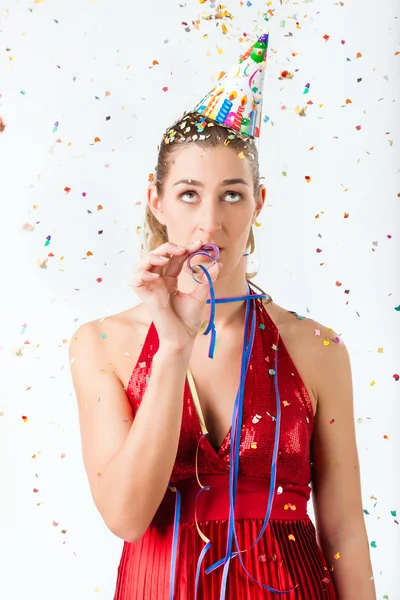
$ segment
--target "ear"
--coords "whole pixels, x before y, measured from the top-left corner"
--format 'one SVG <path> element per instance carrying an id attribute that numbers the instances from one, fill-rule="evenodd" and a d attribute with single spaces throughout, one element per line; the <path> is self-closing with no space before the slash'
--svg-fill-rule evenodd
<path id="1" fill-rule="evenodd" d="M 148 186 L 147 195 L 147 203 L 150 209 L 161 225 L 165 225 L 163 218 L 162 203 L 161 199 L 158 194 L 156 184 L 153 183 Z"/>
<path id="2" fill-rule="evenodd" d="M 259 187 L 259 190 L 258 195 L 256 199 L 256 206 L 253 217 L 253 225 L 263 207 L 266 199 L 266 188 L 262 183 Z"/>

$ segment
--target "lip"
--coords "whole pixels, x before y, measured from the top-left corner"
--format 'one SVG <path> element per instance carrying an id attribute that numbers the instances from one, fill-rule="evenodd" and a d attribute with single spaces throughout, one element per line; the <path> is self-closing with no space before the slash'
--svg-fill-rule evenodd
<path id="1" fill-rule="evenodd" d="M 221 250 L 225 249 L 214 242 L 209 242 L 202 245 L 205 246 L 212 244 L 216 245 L 219 249 L 220 250 Z"/>

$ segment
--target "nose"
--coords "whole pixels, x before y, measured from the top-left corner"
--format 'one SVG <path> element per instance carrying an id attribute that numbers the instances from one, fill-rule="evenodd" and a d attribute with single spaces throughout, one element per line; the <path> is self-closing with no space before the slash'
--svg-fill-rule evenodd
<path id="1" fill-rule="evenodd" d="M 206 240 L 212 240 L 220 238 L 219 233 L 221 230 L 223 222 L 223 215 L 217 202 L 217 206 L 213 203 L 207 203 L 205 202 L 200 212 L 196 215 L 198 220 L 198 228 L 201 233 L 201 239 Z"/>

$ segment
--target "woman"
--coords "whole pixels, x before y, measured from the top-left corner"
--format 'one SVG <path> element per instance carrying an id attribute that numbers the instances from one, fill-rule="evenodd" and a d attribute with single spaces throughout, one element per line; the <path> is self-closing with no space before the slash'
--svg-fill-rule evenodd
<path id="1" fill-rule="evenodd" d="M 78 401 L 84 462 L 94 500 L 108 528 L 124 541 L 114 600 L 230 599 L 367 600 L 376 599 L 362 508 L 359 469 L 354 427 L 351 371 L 347 349 L 335 332 L 274 304 L 271 297 L 252 289 L 246 269 L 246 248 L 255 249 L 252 228 L 265 203 L 265 187 L 260 185 L 256 142 L 261 117 L 260 86 L 255 86 L 254 72 L 249 86 L 254 93 L 249 119 L 245 117 L 243 95 L 239 95 L 240 106 L 230 113 L 235 96 L 228 76 L 190 113 L 185 115 L 162 137 L 155 182 L 149 186 L 146 219 L 152 234 L 149 251 L 134 269 L 132 286 L 143 302 L 131 310 L 83 326 L 74 335 L 70 346 L 71 368 Z M 264 64 L 266 44 L 265 35 L 238 62 L 248 78 L 247 59 Z M 312 484 L 317 530 L 306 512 Z M 223 119 L 218 119 L 221 104 L 225 106 Z"/>

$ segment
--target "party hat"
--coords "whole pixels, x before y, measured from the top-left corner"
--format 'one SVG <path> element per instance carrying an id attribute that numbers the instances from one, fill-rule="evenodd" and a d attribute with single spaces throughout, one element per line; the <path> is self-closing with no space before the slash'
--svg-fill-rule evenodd
<path id="1" fill-rule="evenodd" d="M 230 71 L 223 76 L 209 93 L 200 102 L 193 110 L 225 127 L 232 129 L 244 136 L 253 138 L 258 141 L 261 126 L 263 90 L 269 34 L 263 34 L 258 39 L 240 58 Z"/>

